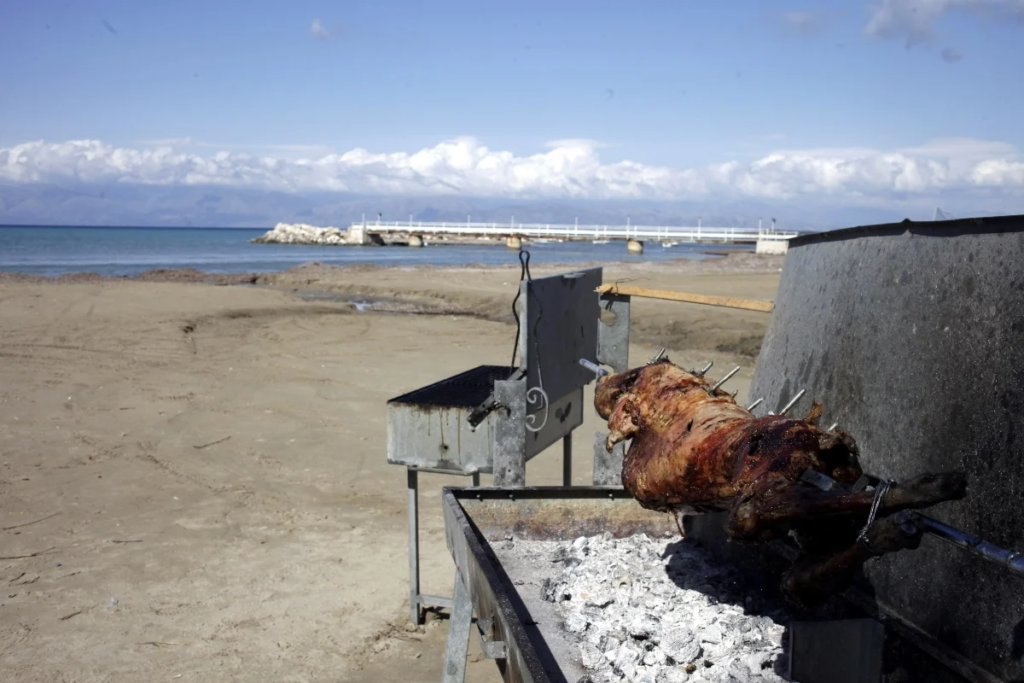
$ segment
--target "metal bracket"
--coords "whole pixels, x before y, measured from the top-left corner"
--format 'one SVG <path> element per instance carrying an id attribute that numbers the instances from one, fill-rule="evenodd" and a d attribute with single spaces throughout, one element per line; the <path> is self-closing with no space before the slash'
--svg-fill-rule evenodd
<path id="1" fill-rule="evenodd" d="M 811 485 L 823 491 L 832 491 L 845 488 L 840 483 L 824 474 L 812 469 L 807 469 L 801 474 L 800 479 L 803 482 Z"/>
<path id="2" fill-rule="evenodd" d="M 471 429 L 475 430 L 487 417 L 490 413 L 502 406 L 500 402 L 496 401 L 492 392 L 485 401 L 471 411 L 467 419 Z"/>
<path id="3" fill-rule="evenodd" d="M 482 651 L 485 657 L 492 659 L 505 659 L 507 656 L 507 649 L 503 640 L 493 640 L 494 632 L 494 626 L 493 619 L 476 619 L 477 630 L 480 641 Z"/>

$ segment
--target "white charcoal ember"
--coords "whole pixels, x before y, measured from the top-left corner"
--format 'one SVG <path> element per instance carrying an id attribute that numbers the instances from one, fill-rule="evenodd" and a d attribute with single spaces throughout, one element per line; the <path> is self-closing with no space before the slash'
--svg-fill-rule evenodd
<path id="1" fill-rule="evenodd" d="M 735 571 L 714 561 L 695 545 L 637 535 L 617 540 L 607 534 L 578 538 L 571 542 L 516 540 L 517 552 L 544 555 L 558 570 L 539 585 L 542 598 L 555 604 L 564 629 L 577 641 L 578 659 L 594 683 L 622 680 L 667 683 L 782 681 L 777 660 L 783 655 L 784 612 L 751 613 L 750 607 L 758 607 L 759 601 L 743 593 L 743 582 Z"/>

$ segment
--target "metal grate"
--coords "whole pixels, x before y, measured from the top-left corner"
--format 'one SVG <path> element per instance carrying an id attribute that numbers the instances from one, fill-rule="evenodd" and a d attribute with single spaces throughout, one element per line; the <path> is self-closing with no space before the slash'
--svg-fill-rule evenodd
<path id="1" fill-rule="evenodd" d="M 493 391 L 493 382 L 507 380 L 517 369 L 507 366 L 484 365 L 389 400 L 388 403 L 413 404 L 435 406 L 475 408 L 484 402 Z"/>

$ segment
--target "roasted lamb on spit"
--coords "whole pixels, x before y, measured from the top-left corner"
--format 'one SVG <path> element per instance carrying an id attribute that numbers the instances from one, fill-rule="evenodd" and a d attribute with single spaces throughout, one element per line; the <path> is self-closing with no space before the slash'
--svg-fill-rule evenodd
<path id="1" fill-rule="evenodd" d="M 961 473 L 924 474 L 901 484 L 881 484 L 873 490 L 855 490 L 863 473 L 858 463 L 856 441 L 847 433 L 817 427 L 822 408 L 816 403 L 805 419 L 792 419 L 779 414 L 756 417 L 696 372 L 688 372 L 666 360 L 600 378 L 596 391 L 595 408 L 611 429 L 606 445 L 610 451 L 617 442 L 632 439 L 621 471 L 623 486 L 645 508 L 680 514 L 727 510 L 727 534 L 739 541 L 764 542 L 793 532 L 801 553 L 783 578 L 783 588 L 794 601 L 808 606 L 845 587 L 860 566 L 871 557 L 908 548 L 916 548 L 923 532 L 922 519 L 912 511 L 965 496 L 967 478 Z M 803 481 L 807 471 L 824 475 L 836 483 L 829 491 Z"/>

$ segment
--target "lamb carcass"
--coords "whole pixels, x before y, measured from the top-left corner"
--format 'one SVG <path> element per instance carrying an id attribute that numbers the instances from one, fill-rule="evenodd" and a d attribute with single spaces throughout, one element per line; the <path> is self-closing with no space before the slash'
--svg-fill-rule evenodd
<path id="1" fill-rule="evenodd" d="M 816 423 L 822 411 L 816 403 L 805 420 L 777 415 L 755 417 L 722 390 L 715 390 L 699 373 L 688 372 L 666 360 L 599 379 L 594 405 L 611 430 L 606 445 L 610 451 L 616 442 L 632 439 L 623 464 L 622 483 L 644 508 L 683 514 L 727 510 L 726 531 L 738 541 L 764 542 L 794 531 L 802 553 L 784 577 L 783 588 L 798 604 L 812 604 L 843 588 L 867 558 L 917 546 L 924 528 L 919 516 L 909 511 L 964 497 L 967 479 L 960 473 L 927 474 L 880 490 L 849 490 L 862 477 L 855 440 L 846 432 L 821 430 Z M 825 475 L 839 484 L 832 490 L 822 490 L 801 480 L 807 470 Z M 874 501 L 878 519 L 863 535 L 859 535 Z"/>

